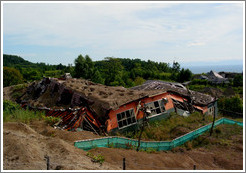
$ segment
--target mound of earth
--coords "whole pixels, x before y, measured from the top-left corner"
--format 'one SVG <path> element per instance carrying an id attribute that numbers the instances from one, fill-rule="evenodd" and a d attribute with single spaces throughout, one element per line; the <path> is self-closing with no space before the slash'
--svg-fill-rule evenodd
<path id="1" fill-rule="evenodd" d="M 50 169 L 80 170 L 117 169 L 117 167 L 111 166 L 106 163 L 102 165 L 97 163 L 93 163 L 90 158 L 86 156 L 86 152 L 77 148 L 73 147 L 73 141 L 95 137 L 97 135 L 94 135 L 89 132 L 66 132 L 56 129 L 51 129 L 47 127 L 43 129 L 38 127 L 44 126 L 43 123 L 39 124 L 37 122 L 29 126 L 22 123 L 10 122 L 4 124 L 3 139 L 3 170 L 46 170 L 47 168 L 46 161 L 44 157 L 49 155 L 50 163 Z"/>
<path id="2" fill-rule="evenodd" d="M 7 87 L 4 87 L 3 90 L 3 99 L 6 100 L 16 101 L 17 98 L 21 96 L 26 92 L 27 88 L 30 84 L 18 84 L 20 85 L 15 85 Z"/>
<path id="3" fill-rule="evenodd" d="M 37 121 L 27 124 L 12 122 L 4 123 L 3 128 L 3 170 L 47 170 L 45 156 L 49 156 L 50 160 L 50 169 L 73 170 L 122 170 L 122 162 L 123 158 L 126 158 L 126 170 L 192 170 L 195 164 L 197 170 L 238 170 L 243 169 L 243 138 L 242 134 L 236 134 L 231 137 L 230 138 L 231 143 L 226 140 L 221 144 L 217 144 L 214 137 L 207 139 L 212 144 L 208 146 L 210 147 L 202 146 L 190 149 L 189 150 L 183 147 L 177 147 L 171 151 L 155 152 L 151 153 L 145 152 L 136 152 L 135 150 L 131 150 L 112 148 L 98 148 L 90 150 L 91 153 L 104 156 L 105 160 L 102 165 L 92 162 L 90 158 L 86 156 L 87 152 L 74 147 L 73 144 L 74 141 L 92 138 L 96 138 L 100 137 L 88 131 L 74 132 L 64 131 L 47 126 L 44 122 Z M 175 130 L 179 133 L 186 130 L 179 128 Z"/>

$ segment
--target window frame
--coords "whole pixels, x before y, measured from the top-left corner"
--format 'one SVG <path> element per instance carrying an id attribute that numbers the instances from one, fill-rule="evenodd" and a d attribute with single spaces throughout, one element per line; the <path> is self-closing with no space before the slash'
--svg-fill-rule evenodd
<path id="1" fill-rule="evenodd" d="M 157 113 L 153 115 L 151 114 L 150 116 L 147 116 L 147 119 L 150 118 L 157 116 L 159 116 L 161 114 L 165 113 L 167 111 L 165 107 L 165 103 L 163 99 L 158 99 L 160 100 L 154 100 L 156 101 L 149 102 L 145 104 L 147 106 L 149 104 L 153 104 L 155 106 L 155 102 L 158 102 L 159 106 L 160 107 L 156 107 L 153 109 L 154 108 L 150 109 L 152 114 L 152 109 L 153 111 L 155 108 L 155 112 L 158 108 L 162 111 L 159 113 Z"/>
<path id="2" fill-rule="evenodd" d="M 131 126 L 137 123 L 137 121 L 134 109 L 133 108 L 117 113 L 116 116 L 117 120 L 118 128 L 121 129 Z M 128 124 L 128 119 L 132 119 L 133 117 L 135 120 L 135 122 Z M 123 123 L 121 127 L 120 128 L 119 122 L 122 122 L 122 124 L 125 119 L 127 125 L 123 125 Z M 123 115 L 121 114 L 124 114 L 124 118 L 121 117 L 120 121 L 118 118 L 118 115 L 121 116 Z M 130 115 L 130 117 L 127 117 L 127 113 L 125 112 L 129 111 Z M 130 112 L 130 111 L 132 111 L 132 116 Z"/>

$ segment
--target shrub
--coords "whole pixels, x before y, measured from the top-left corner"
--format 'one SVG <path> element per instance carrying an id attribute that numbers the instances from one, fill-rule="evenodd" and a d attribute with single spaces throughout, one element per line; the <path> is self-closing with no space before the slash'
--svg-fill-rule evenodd
<path id="1" fill-rule="evenodd" d="M 219 99 L 218 104 L 218 108 L 224 110 L 232 112 L 231 115 L 234 112 L 243 113 L 243 100 L 237 95 L 235 96 L 234 96 L 230 98 L 226 98 L 224 97 Z M 230 115 L 230 113 L 227 114 Z"/>
<path id="2" fill-rule="evenodd" d="M 146 151 L 148 153 L 156 153 L 158 151 L 156 149 L 152 148 L 147 148 Z"/>
<path id="3" fill-rule="evenodd" d="M 19 105 L 11 101 L 7 100 L 3 100 L 3 111 L 8 112 L 13 112 L 21 108 Z"/>
<path id="4" fill-rule="evenodd" d="M 92 154 L 91 152 L 87 152 L 86 155 L 86 156 L 90 157 L 92 162 L 94 162 L 102 164 L 105 160 L 104 156 L 100 155 L 102 154 L 96 155 Z"/>
<path id="5" fill-rule="evenodd" d="M 42 118 L 45 122 L 46 124 L 52 126 L 61 120 L 61 118 L 57 117 L 47 116 L 43 116 Z"/>
<path id="6" fill-rule="evenodd" d="M 23 77 L 20 72 L 20 71 L 14 68 L 8 67 L 3 67 L 3 86 L 5 87 L 18 84 L 23 83 Z"/>

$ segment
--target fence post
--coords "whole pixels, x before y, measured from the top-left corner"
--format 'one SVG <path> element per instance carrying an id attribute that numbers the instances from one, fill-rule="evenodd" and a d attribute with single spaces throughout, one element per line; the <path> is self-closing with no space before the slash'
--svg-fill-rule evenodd
<path id="1" fill-rule="evenodd" d="M 193 170 L 196 170 L 196 165 L 194 165 L 193 168 Z"/>
<path id="2" fill-rule="evenodd" d="M 49 170 L 50 165 L 49 160 L 49 156 L 45 155 L 45 157 L 47 164 L 47 170 Z"/>
<path id="3" fill-rule="evenodd" d="M 125 158 L 123 158 L 123 170 L 125 170 Z"/>

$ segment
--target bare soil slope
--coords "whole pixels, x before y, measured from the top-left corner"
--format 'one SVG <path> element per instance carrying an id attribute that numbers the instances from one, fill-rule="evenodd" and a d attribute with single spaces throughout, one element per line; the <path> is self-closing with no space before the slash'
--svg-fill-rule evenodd
<path id="1" fill-rule="evenodd" d="M 53 169 L 80 170 L 115 169 L 118 167 L 110 166 L 106 163 L 102 165 L 96 163 L 92 163 L 90 159 L 86 156 L 86 152 L 77 148 L 73 146 L 73 141 L 81 139 L 92 138 L 95 136 L 89 132 L 69 132 L 63 131 L 56 129 L 51 129 L 51 127 L 47 127 L 42 130 L 38 128 L 45 125 L 42 123 L 37 123 L 29 126 L 25 124 L 13 122 L 13 123 L 4 123 L 3 142 L 3 150 L 4 148 L 3 157 L 4 161 L 3 168 L 5 170 L 46 170 L 46 160 L 44 159 L 45 155 L 50 156 L 50 168 Z M 32 126 L 33 128 L 29 127 Z"/>
<path id="2" fill-rule="evenodd" d="M 4 124 L 3 139 L 3 165 L 4 170 L 46 170 L 46 162 L 43 156 L 48 155 L 50 158 L 50 168 L 53 169 L 78 170 L 96 170 L 100 169 L 104 170 L 111 169 L 115 170 L 122 169 L 122 159 L 126 157 L 126 170 L 183 170 L 192 169 L 195 164 L 197 169 L 216 170 L 228 170 L 243 169 L 243 139 L 242 134 L 233 135 L 230 140 L 231 142 L 225 141 L 221 144 L 216 144 L 194 148 L 189 150 L 183 147 L 176 148 L 172 151 L 151 153 L 143 152 L 137 152 L 133 150 L 129 150 L 112 148 L 98 148 L 88 151 L 96 155 L 100 154 L 105 157 L 105 162 L 101 165 L 98 163 L 93 163 L 90 158 L 86 156 L 86 152 L 82 150 L 78 149 L 73 146 L 73 141 L 91 138 L 97 138 L 98 136 L 90 132 L 70 132 L 51 128 L 53 127 L 46 126 L 44 122 L 36 121 L 38 122 L 33 122 L 28 125 L 21 123 L 11 122 Z M 208 140 L 213 144 L 213 137 Z"/>

